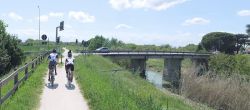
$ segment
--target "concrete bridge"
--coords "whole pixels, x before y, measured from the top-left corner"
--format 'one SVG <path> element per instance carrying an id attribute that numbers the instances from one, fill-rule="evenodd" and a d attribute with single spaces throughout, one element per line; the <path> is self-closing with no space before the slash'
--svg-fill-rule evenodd
<path id="1" fill-rule="evenodd" d="M 170 82 L 174 88 L 179 88 L 179 83 L 181 76 L 181 63 L 183 59 L 187 58 L 191 59 L 194 65 L 197 66 L 203 65 L 203 66 L 207 67 L 208 65 L 208 59 L 211 54 L 212 53 L 205 53 L 185 52 L 176 52 L 156 51 L 112 51 L 104 53 L 93 51 L 86 51 L 82 53 L 89 54 L 101 55 L 105 57 L 118 58 L 122 58 L 131 59 L 131 62 L 130 67 L 131 67 L 133 71 L 139 71 L 141 76 L 144 78 L 145 78 L 146 62 L 147 59 L 152 58 L 157 58 L 164 59 L 164 65 L 163 76 L 163 80 Z"/>

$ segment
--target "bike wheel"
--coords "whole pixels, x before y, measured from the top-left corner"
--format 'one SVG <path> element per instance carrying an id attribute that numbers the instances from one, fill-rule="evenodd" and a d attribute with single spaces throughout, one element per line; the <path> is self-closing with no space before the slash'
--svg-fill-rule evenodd
<path id="1" fill-rule="evenodd" d="M 54 70 L 55 69 L 51 69 L 50 72 L 50 83 L 53 88 L 54 84 L 54 79 L 55 81 L 54 72 L 53 74 Z"/>
<path id="2" fill-rule="evenodd" d="M 54 85 L 54 75 L 52 75 L 51 78 L 51 84 L 53 88 Z"/>
<path id="3" fill-rule="evenodd" d="M 71 83 L 71 71 L 72 70 L 68 69 L 68 76 L 67 74 L 68 78 L 67 76 L 69 82 Z"/>

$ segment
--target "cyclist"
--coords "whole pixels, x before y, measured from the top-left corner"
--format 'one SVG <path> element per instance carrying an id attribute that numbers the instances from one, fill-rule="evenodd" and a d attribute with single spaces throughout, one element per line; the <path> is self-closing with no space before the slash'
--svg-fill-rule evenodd
<path id="1" fill-rule="evenodd" d="M 49 64 L 49 69 L 53 69 L 53 66 L 55 70 L 55 74 L 58 74 L 56 72 L 56 68 L 58 55 L 56 51 L 56 49 L 53 49 L 52 53 L 50 53 L 50 55 L 48 57 L 49 61 L 50 59 Z M 50 73 L 49 76 L 48 80 L 50 81 Z"/>
<path id="2" fill-rule="evenodd" d="M 71 50 L 69 50 L 68 55 L 68 56 L 65 61 L 65 67 L 67 76 L 68 78 L 68 69 L 71 69 L 72 72 L 71 72 L 73 75 L 74 67 L 74 58 L 73 58 Z"/>
<path id="3" fill-rule="evenodd" d="M 68 52 L 68 56 L 70 54 L 72 54 L 71 50 L 69 50 Z"/>

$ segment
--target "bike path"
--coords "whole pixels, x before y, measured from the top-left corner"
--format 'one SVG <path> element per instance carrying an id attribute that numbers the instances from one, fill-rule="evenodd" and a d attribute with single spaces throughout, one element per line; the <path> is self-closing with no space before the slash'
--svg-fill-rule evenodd
<path id="1" fill-rule="evenodd" d="M 89 110 L 89 108 L 87 104 L 87 100 L 85 98 L 84 100 L 83 94 L 81 94 L 79 87 L 76 82 L 73 78 L 72 87 L 69 87 L 67 84 L 66 72 L 65 71 L 64 66 L 58 66 L 57 64 L 57 76 L 55 76 L 55 83 L 53 87 L 49 85 L 48 77 L 48 73 L 44 79 L 45 84 L 44 87 L 43 92 L 41 97 L 39 110 Z M 65 60 L 65 58 L 67 55 L 68 50 L 64 48 L 65 50 L 63 54 L 65 56 L 63 59 L 63 63 Z"/>

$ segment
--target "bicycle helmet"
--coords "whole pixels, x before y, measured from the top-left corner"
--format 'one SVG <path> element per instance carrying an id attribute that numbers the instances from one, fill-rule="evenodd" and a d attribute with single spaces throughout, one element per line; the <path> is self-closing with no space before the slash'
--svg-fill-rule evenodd
<path id="1" fill-rule="evenodd" d="M 51 52 L 56 53 L 56 49 L 52 49 L 54 50 Z"/>
<path id="2" fill-rule="evenodd" d="M 72 57 L 72 53 L 68 53 L 68 57 Z"/>

